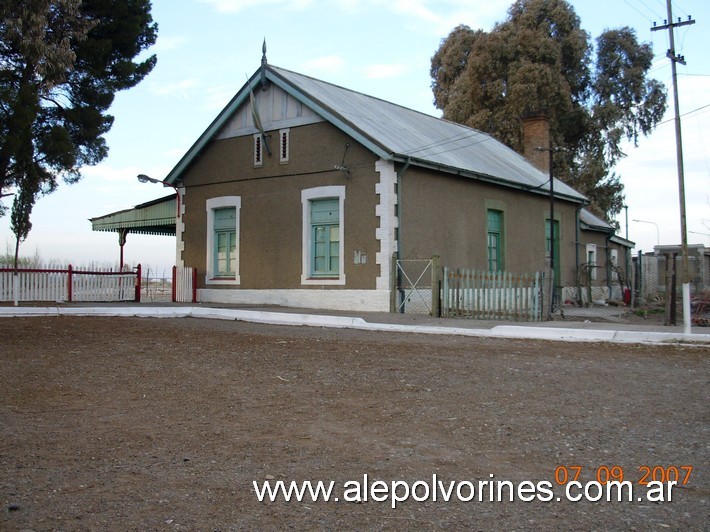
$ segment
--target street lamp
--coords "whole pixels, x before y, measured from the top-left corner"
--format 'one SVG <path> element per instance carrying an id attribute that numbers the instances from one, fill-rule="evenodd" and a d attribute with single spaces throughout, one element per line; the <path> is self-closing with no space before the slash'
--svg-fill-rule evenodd
<path id="1" fill-rule="evenodd" d="M 706 237 L 710 237 L 710 233 L 706 233 L 695 231 L 688 231 L 688 233 L 696 234 L 706 236 Z"/>
<path id="2" fill-rule="evenodd" d="M 165 181 L 156 179 L 148 176 L 144 174 L 139 174 L 137 177 L 138 181 L 142 183 L 152 183 L 161 184 L 165 187 L 170 187 L 174 189 L 176 193 L 176 197 L 177 213 L 176 217 L 179 217 L 181 204 L 180 195 L 178 188 L 174 185 Z"/>
<path id="3" fill-rule="evenodd" d="M 654 225 L 656 227 L 657 235 L 657 245 L 660 245 L 660 233 L 658 224 L 654 222 L 650 221 L 643 220 L 637 219 L 632 220 L 632 221 L 641 223 L 645 223 Z"/>

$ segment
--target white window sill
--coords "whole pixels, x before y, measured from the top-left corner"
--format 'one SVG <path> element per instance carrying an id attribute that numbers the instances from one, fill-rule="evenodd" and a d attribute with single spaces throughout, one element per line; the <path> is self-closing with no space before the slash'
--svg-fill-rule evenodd
<path id="1" fill-rule="evenodd" d="M 326 277 L 322 278 L 312 277 L 306 277 L 302 276 L 301 281 L 301 285 L 308 285 L 312 286 L 319 285 L 345 285 L 346 283 L 345 277 L 344 275 L 338 278 L 330 278 Z"/>
<path id="2" fill-rule="evenodd" d="M 238 275 L 236 278 L 217 278 L 205 277 L 205 285 L 240 285 L 240 279 Z"/>

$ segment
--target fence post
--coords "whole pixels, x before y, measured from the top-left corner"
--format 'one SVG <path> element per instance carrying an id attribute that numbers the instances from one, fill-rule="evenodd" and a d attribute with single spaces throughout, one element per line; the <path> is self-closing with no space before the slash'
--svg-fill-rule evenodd
<path id="1" fill-rule="evenodd" d="M 198 278 L 197 273 L 197 269 L 198 268 L 195 267 L 191 268 L 192 276 L 192 303 L 196 303 L 197 301 L 197 282 Z"/>
<path id="2" fill-rule="evenodd" d="M 442 277 L 440 259 L 440 255 L 435 255 L 432 257 L 431 276 L 431 315 L 434 317 L 441 317 L 440 281 Z"/>
<path id="3" fill-rule="evenodd" d="M 19 306 L 19 274 L 16 268 L 13 274 L 13 290 L 14 306 Z"/>
<path id="4" fill-rule="evenodd" d="M 135 296 L 134 301 L 140 303 L 141 297 L 141 266 L 139 263 L 136 267 L 137 278 L 135 290 Z"/>
<path id="5" fill-rule="evenodd" d="M 442 317 L 449 317 L 450 313 L 450 306 L 449 283 L 449 271 L 448 267 L 443 267 L 442 296 L 442 307 L 440 310 Z"/>
<path id="6" fill-rule="evenodd" d="M 67 280 L 68 301 L 70 304 L 73 300 L 73 268 L 71 264 L 69 264 L 67 268 L 67 276 L 68 282 Z"/>
<path id="7" fill-rule="evenodd" d="M 390 278 L 390 312 L 393 313 L 397 312 L 397 308 L 398 280 L 398 267 L 397 265 L 398 255 L 395 251 L 392 255 Z"/>
<path id="8" fill-rule="evenodd" d="M 177 267 L 175 264 L 172 268 L 172 279 L 171 296 L 171 300 L 173 303 L 176 302 L 177 288 Z"/>

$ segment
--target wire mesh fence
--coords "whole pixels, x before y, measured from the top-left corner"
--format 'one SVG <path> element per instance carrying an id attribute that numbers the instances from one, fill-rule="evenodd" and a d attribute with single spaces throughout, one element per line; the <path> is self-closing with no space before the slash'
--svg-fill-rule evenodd
<path id="1" fill-rule="evenodd" d="M 143 267 L 141 285 L 141 301 L 150 303 L 153 302 L 172 302 L 172 287 L 173 277 L 172 268 L 159 268 Z"/>
<path id="2" fill-rule="evenodd" d="M 686 278 L 683 273 L 685 269 L 678 252 L 667 252 L 639 253 L 628 270 L 630 274 L 624 275 L 623 270 L 608 265 L 610 273 L 609 279 L 592 281 L 590 265 L 580 265 L 577 286 L 563 288 L 560 307 L 552 318 L 558 320 L 579 320 L 597 322 L 611 322 L 642 325 L 665 326 L 683 325 L 685 322 L 682 285 L 685 278 L 689 286 L 689 321 L 692 327 L 710 327 L 710 251 L 701 246 L 691 251 L 687 266 L 688 274 Z"/>

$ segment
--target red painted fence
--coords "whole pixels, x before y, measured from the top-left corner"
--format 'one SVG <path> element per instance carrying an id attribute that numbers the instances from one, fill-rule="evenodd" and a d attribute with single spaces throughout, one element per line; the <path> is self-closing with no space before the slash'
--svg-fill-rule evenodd
<path id="1" fill-rule="evenodd" d="M 141 265 L 128 271 L 98 270 L 77 270 L 70 265 L 65 269 L 19 269 L 0 267 L 0 301 L 12 301 L 16 304 L 21 301 L 86 302 L 110 302 L 129 301 L 140 302 L 141 278 Z"/>

